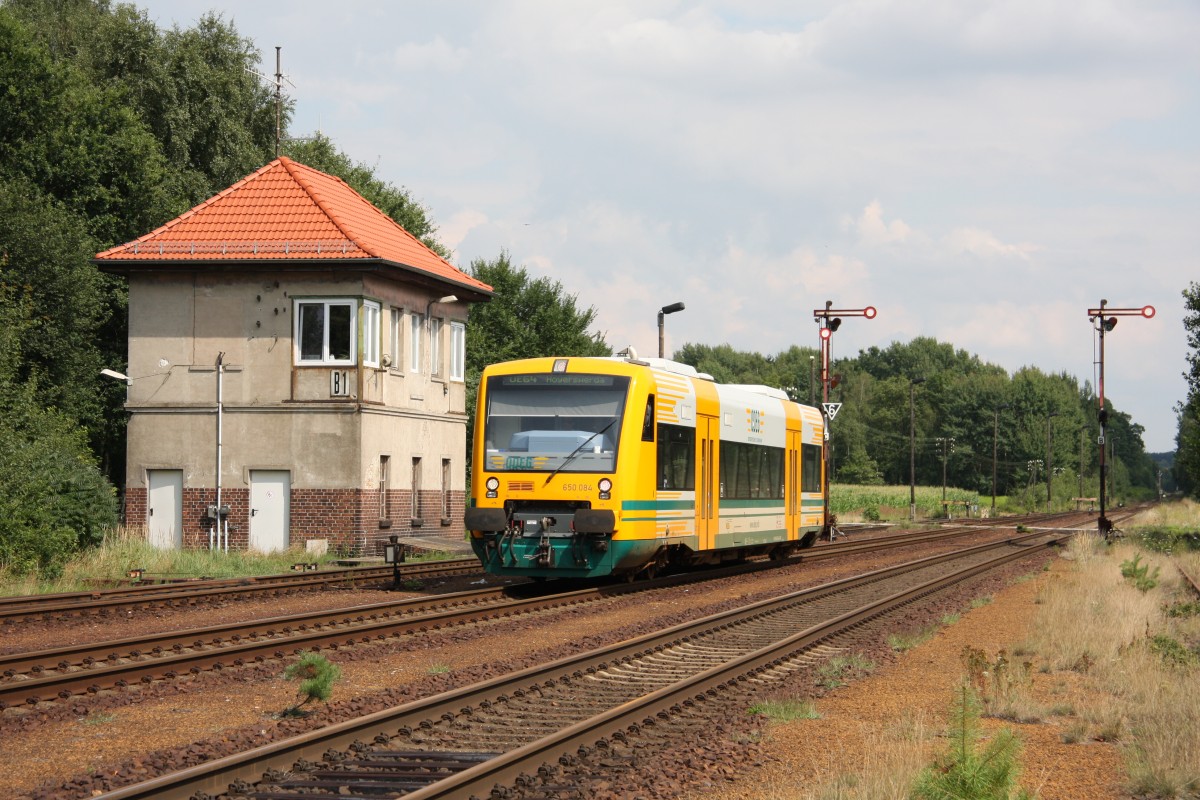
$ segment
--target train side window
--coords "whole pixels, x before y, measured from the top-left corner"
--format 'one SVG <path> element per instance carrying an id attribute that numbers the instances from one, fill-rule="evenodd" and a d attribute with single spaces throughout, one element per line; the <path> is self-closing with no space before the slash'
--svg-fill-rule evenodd
<path id="1" fill-rule="evenodd" d="M 820 445 L 802 444 L 802 451 L 801 492 L 821 492 L 821 471 L 822 449 Z"/>
<path id="2" fill-rule="evenodd" d="M 738 442 L 722 442 L 721 453 L 721 470 L 724 492 L 722 496 L 732 499 L 779 499 L 783 497 L 782 485 L 784 449 Z"/>
<path id="3" fill-rule="evenodd" d="M 695 485 L 695 428 L 660 423 L 657 427 L 657 489 L 694 491 Z"/>
<path id="4" fill-rule="evenodd" d="M 655 441 L 654 411 L 655 399 L 655 394 L 650 394 L 647 400 L 643 423 L 641 440 L 645 442 L 651 442 Z"/>

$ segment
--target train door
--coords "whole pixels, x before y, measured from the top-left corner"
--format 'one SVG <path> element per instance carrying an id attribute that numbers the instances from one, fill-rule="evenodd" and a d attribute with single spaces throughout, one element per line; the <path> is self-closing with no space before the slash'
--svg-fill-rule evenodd
<path id="1" fill-rule="evenodd" d="M 787 434 L 786 455 L 785 498 L 785 527 L 787 539 L 791 540 L 799 538 L 799 529 L 801 525 L 800 469 L 801 432 L 797 430 L 788 430 Z"/>
<path id="2" fill-rule="evenodd" d="M 701 550 L 713 549 L 718 531 L 719 493 L 718 443 L 719 433 L 718 417 L 698 413 L 697 418 L 697 464 L 698 476 L 696 492 L 696 526 L 699 546 Z"/>

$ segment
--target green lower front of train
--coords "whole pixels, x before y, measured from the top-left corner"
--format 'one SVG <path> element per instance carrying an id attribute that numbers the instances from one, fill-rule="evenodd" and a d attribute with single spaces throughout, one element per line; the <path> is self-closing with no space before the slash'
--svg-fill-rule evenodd
<path id="1" fill-rule="evenodd" d="M 615 540 L 602 534 L 577 534 L 565 537 L 530 537 L 501 532 L 470 536 L 473 550 L 487 572 L 498 575 L 540 578 L 593 578 L 636 573 L 654 560 L 662 545 L 654 540 Z"/>

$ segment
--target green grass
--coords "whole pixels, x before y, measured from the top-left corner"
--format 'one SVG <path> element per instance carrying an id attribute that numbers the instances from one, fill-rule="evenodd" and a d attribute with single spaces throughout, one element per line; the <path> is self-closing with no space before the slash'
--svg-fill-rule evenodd
<path id="1" fill-rule="evenodd" d="M 832 513 L 847 521 L 859 518 L 886 521 L 905 521 L 909 515 L 910 486 L 875 486 L 836 484 L 830 486 L 830 508 Z M 943 517 L 942 496 L 942 486 L 917 486 L 914 491 L 918 518 Z M 986 504 L 978 493 L 950 487 L 946 492 L 946 500 L 951 501 L 967 501 L 982 507 Z M 955 518 L 965 516 L 965 508 L 954 505 L 952 512 Z M 985 501 L 990 510 L 990 495 Z"/>
<path id="2" fill-rule="evenodd" d="M 749 714 L 767 717 L 771 722 L 782 723 L 797 720 L 813 720 L 822 718 L 812 703 L 793 699 L 784 699 L 780 700 L 764 700 L 749 707 Z"/>
<path id="3" fill-rule="evenodd" d="M 316 563 L 319 568 L 331 566 L 340 557 L 333 553 L 317 557 L 300 548 L 269 554 L 242 551 L 178 550 L 160 550 L 149 545 L 142 534 L 123 529 L 108 533 L 101 545 L 79 553 L 68 562 L 60 578 L 53 580 L 41 580 L 35 575 L 18 576 L 7 572 L 0 564 L 0 596 L 41 594 L 82 591 L 118 585 L 129 580 L 126 573 L 135 569 L 143 570 L 143 580 L 182 580 L 208 578 L 228 578 L 285 573 L 298 563 Z M 450 556 L 445 553 L 423 553 L 408 556 L 410 561 L 444 560 Z"/>
<path id="4" fill-rule="evenodd" d="M 876 667 L 873 662 L 859 654 L 853 654 L 846 656 L 835 656 L 818 668 L 819 684 L 827 689 L 831 689 L 846 685 L 850 679 L 870 673 Z"/>

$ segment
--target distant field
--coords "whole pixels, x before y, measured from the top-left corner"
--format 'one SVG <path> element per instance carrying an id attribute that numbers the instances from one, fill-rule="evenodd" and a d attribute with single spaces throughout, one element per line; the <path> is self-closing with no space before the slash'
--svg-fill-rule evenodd
<path id="1" fill-rule="evenodd" d="M 844 521 L 898 521 L 909 517 L 910 491 L 909 486 L 868 486 L 832 484 L 830 494 L 831 512 Z M 944 517 L 941 487 L 917 486 L 914 490 L 917 518 Z M 984 498 L 975 493 L 953 488 L 947 488 L 946 501 L 967 502 L 978 506 L 972 515 L 977 515 L 984 507 L 990 513 L 991 497 Z M 960 505 L 952 506 L 952 513 L 954 517 L 964 516 L 966 509 Z"/>

